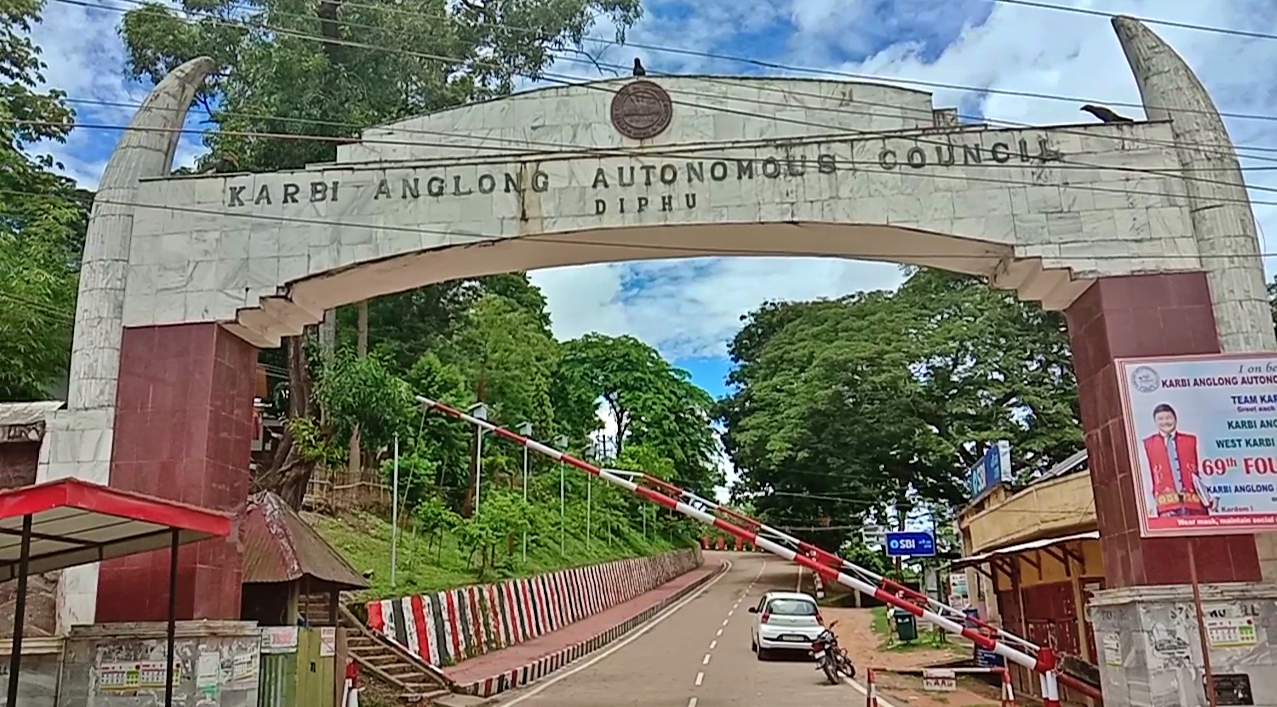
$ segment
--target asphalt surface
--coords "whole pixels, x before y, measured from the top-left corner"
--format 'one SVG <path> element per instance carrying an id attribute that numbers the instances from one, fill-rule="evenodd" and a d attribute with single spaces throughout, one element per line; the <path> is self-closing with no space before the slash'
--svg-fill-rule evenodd
<path id="1" fill-rule="evenodd" d="M 864 697 L 847 685 L 829 685 L 820 671 L 804 656 L 791 660 L 773 658 L 761 663 L 750 649 L 752 615 L 747 611 L 767 590 L 793 591 L 799 579 L 797 567 L 768 555 L 725 555 L 733 566 L 705 591 L 637 636 L 633 634 L 528 688 L 503 696 L 496 704 L 506 707 L 756 707 L 799 705 L 806 707 L 842 707 L 863 701 Z"/>

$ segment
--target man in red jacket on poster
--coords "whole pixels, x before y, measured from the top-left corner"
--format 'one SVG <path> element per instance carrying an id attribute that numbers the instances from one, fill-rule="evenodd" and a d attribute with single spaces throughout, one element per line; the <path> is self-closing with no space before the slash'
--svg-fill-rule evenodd
<path id="1" fill-rule="evenodd" d="M 1177 414 L 1171 406 L 1163 403 L 1154 407 L 1153 414 L 1158 432 L 1144 439 L 1143 444 L 1150 468 L 1153 492 L 1158 516 L 1201 516 L 1208 515 L 1213 502 L 1200 482 L 1197 437 L 1177 430 Z"/>

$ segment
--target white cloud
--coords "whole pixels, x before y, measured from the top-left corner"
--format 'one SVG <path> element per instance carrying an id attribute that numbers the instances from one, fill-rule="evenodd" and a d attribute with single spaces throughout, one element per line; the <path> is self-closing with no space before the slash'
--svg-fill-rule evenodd
<path id="1" fill-rule="evenodd" d="M 1042 94 L 1068 95 L 1114 106 L 1120 112 L 1139 117 L 1140 110 L 1114 104 L 1140 102 L 1137 91 L 1111 27 L 1105 18 L 978 0 L 879 2 L 815 0 L 647 0 L 645 19 L 628 33 L 631 42 L 674 46 L 856 73 Z M 742 314 L 768 299 L 837 296 L 861 289 L 893 286 L 900 278 L 892 265 L 829 260 L 758 258 L 600 265 L 538 272 L 532 278 L 546 290 L 558 335 L 569 337 L 592 331 L 634 334 L 676 357 L 721 355 Z M 123 78 L 124 52 L 115 30 L 121 14 L 50 1 L 34 37 L 45 48 L 48 84 L 66 90 L 73 98 L 104 102 L 137 102 L 144 90 Z M 1153 26 L 1189 61 L 1225 112 L 1277 115 L 1277 80 L 1261 68 L 1277 63 L 1277 41 Z M 1102 9 L 1180 22 L 1277 32 L 1277 17 L 1269 0 L 1111 0 Z M 1078 111 L 1081 101 L 1060 101 L 936 88 L 935 104 L 982 112 L 992 119 L 1037 124 L 1084 122 L 1091 119 Z M 749 69 L 742 63 L 614 45 L 603 52 L 600 61 L 627 67 L 635 56 L 662 72 L 735 74 Z M 78 180 L 93 186 L 118 133 L 78 129 L 66 146 L 51 150 Z M 1238 145 L 1277 148 L 1277 121 L 1228 119 L 1229 129 Z M 77 105 L 96 122 L 125 123 L 130 109 Z M 1277 235 L 1277 206 L 1256 204 L 1262 232 Z M 1277 188 L 1277 169 L 1247 171 L 1251 187 Z M 562 60 L 551 71 L 583 77 L 598 77 L 595 68 Z M 610 41 L 615 28 L 603 21 L 590 34 Z M 198 149 L 185 144 L 178 160 L 187 165 Z M 1277 203 L 1277 193 L 1253 192 L 1252 198 Z M 1246 167 L 1274 167 L 1277 162 L 1247 159 Z M 833 58 L 851 55 L 866 57 L 850 63 Z M 1077 7 L 1092 7 L 1090 0 L 1072 0 Z M 773 38 L 765 35 L 769 28 L 782 28 Z"/>

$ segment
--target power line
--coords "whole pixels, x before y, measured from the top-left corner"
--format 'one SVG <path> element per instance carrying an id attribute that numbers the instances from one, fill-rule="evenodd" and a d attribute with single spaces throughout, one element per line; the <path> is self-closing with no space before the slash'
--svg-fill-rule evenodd
<path id="1" fill-rule="evenodd" d="M 282 29 L 269 25 L 257 23 L 239 23 L 212 16 L 207 13 L 189 11 L 188 14 L 201 15 L 217 23 L 230 26 L 265 29 L 301 39 L 324 43 L 365 48 L 392 54 L 398 54 L 451 63 L 465 63 L 461 58 L 436 55 L 378 46 L 345 40 L 329 39 Z M 536 73 L 522 72 L 530 78 L 551 80 L 557 83 L 615 94 L 618 89 L 614 89 L 590 83 L 581 83 L 572 77 L 567 80 L 549 72 Z M 834 126 L 771 115 L 769 119 L 812 127 L 828 128 L 836 133 L 847 134 L 863 132 L 846 126 Z M 671 99 L 672 103 L 750 117 L 758 117 L 755 113 L 748 111 L 740 111 L 718 106 L 683 102 Z M 676 89 L 671 92 L 702 96 L 717 100 L 730 99 L 747 100 L 739 97 L 726 97 L 716 94 L 706 94 L 699 92 L 680 91 Z M 315 20 L 312 16 L 293 13 L 275 13 L 280 15 L 299 17 L 309 21 Z M 81 0 L 55 0 L 67 4 L 88 5 Z M 127 11 L 120 8 L 104 6 L 94 6 L 122 13 Z M 1223 151 L 1213 148 L 1216 154 L 1235 156 L 1235 152 Z M 144 0 L 119 0 L 140 5 L 145 4 Z M 347 24 L 359 28 L 382 29 L 374 26 Z M 943 146 L 948 145 L 934 140 L 917 140 L 921 142 L 929 142 Z M 474 62 L 478 64 L 501 68 L 489 62 Z M 1091 168 L 1105 168 L 1101 165 L 1085 165 Z M 892 110 L 900 110 L 900 106 L 891 105 Z M 1166 141 L 1147 141 L 1156 144 Z M 1068 129 L 1057 128 L 1057 133 Z M 372 145 L 375 140 L 364 141 Z M 1269 159 L 1271 158 L 1252 157 L 1256 159 Z M 866 113 L 871 116 L 882 114 Z M 1175 145 L 1172 141 L 1165 146 Z M 323 138 L 332 139 L 329 135 Z M 1041 126 L 1027 126 L 1036 128 Z M 783 103 L 778 105 L 789 106 Z M 1137 138 L 1135 142 L 1142 141 Z"/>
<path id="2" fill-rule="evenodd" d="M 819 75 L 843 77 L 875 82 L 891 81 L 898 83 L 974 93 L 986 93 L 1082 104 L 1091 103 L 1144 109 L 1142 103 L 1121 102 L 1037 92 L 1007 90 L 950 83 L 921 81 L 895 77 L 888 78 L 858 73 L 775 62 L 725 53 L 696 50 L 682 47 L 626 41 L 625 46 L 665 53 L 734 62 L 763 68 Z M 1135 17 L 1147 23 L 1244 36 L 1255 36 L 1276 39 L 1277 35 L 1270 35 Z M 1099 11 L 1050 5 L 1045 3 L 1033 3 L 1026 0 L 1015 3 L 1094 15 L 1110 18 L 1115 15 Z M 401 8 L 357 2 L 349 0 L 343 6 L 360 7 L 395 14 L 411 15 L 410 11 Z M 1219 115 L 1241 119 L 1277 121 L 1277 115 L 1233 113 L 1223 112 Z M 595 37 L 586 36 L 581 40 L 613 47 L 615 42 Z M 503 24 L 501 28 L 528 33 L 537 33 L 537 29 Z M 1181 112 L 1210 114 L 1207 110 L 1183 108 Z M 569 59 L 577 63 L 599 64 L 591 56 L 591 60 Z M 605 63 L 601 65 L 628 71 L 630 67 Z M 283 13 L 299 16 L 295 13 Z"/>
<path id="3" fill-rule="evenodd" d="M 1088 8 L 1056 5 L 1032 0 L 989 0 L 992 2 L 1009 5 L 1016 5 L 1100 17 L 1110 19 L 1121 16 L 1128 17 L 1145 23 L 1182 29 L 1250 38 L 1263 39 L 1277 39 L 1277 35 L 1253 31 L 1218 27 L 1168 20 L 1160 20 L 1136 16 L 1115 14 Z"/>
<path id="4" fill-rule="evenodd" d="M 593 151 L 575 154 L 569 152 L 547 153 L 527 152 L 499 157 L 529 158 L 541 162 L 579 159 L 584 156 L 604 158 L 611 157 L 699 157 L 703 159 L 742 160 L 756 158 L 751 155 L 725 155 L 706 152 L 711 142 L 702 147 L 682 144 L 639 152 L 626 148 L 585 148 Z M 1181 175 L 1181 168 L 1156 169 L 1115 165 L 1100 165 L 1070 160 L 1062 156 L 1058 163 L 1051 163 L 1050 169 L 1096 170 L 1148 175 L 1222 186 L 1236 186 L 1230 181 Z M 291 133 L 269 133 L 245 131 L 223 131 L 222 134 L 243 135 L 276 139 L 331 141 L 345 144 L 354 143 L 354 139 Z M 116 131 L 135 130 L 142 132 L 152 132 L 186 134 L 204 132 L 196 129 L 147 126 L 132 128 L 124 125 L 106 124 L 78 124 L 81 128 Z M 903 135 L 883 133 L 870 135 L 858 134 L 853 140 L 901 139 L 953 149 L 962 145 L 923 139 L 913 134 Z M 472 160 L 438 157 L 433 160 L 451 167 L 492 164 L 492 156 Z M 369 139 L 358 141 L 362 144 L 381 144 L 423 146 L 420 142 Z M 1025 165 L 1009 162 L 982 164 L 978 166 L 999 169 L 1023 169 Z M 0 119 L 0 124 L 43 125 L 49 121 Z M 1262 192 L 1277 193 L 1277 187 L 1242 184 L 1247 189 Z M 804 168 L 821 166 L 814 160 L 790 159 L 789 163 L 800 163 Z M 808 145 L 832 140 L 828 135 L 800 140 Z M 927 173 L 900 171 L 911 176 L 938 176 Z M 1076 190 L 1098 186 L 1068 185 Z M 751 147 L 772 147 L 761 142 Z M 1035 183 L 1021 182 L 1026 186 L 1042 186 Z M 1123 190 L 1123 193 L 1137 194 L 1141 192 Z M 733 147 L 751 148 L 734 143 Z M 1251 199 L 1250 203 L 1268 203 Z M 960 178 L 976 179 L 965 175 Z M 1161 192 L 1159 196 L 1172 196 Z"/>

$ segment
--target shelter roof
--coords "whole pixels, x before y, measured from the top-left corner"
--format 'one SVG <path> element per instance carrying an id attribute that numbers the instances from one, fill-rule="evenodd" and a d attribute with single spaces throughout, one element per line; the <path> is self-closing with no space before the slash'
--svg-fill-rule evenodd
<path id="1" fill-rule="evenodd" d="M 245 548 L 243 558 L 243 583 L 279 583 L 296 581 L 306 576 L 337 586 L 341 590 L 368 589 L 369 583 L 330 545 L 279 496 L 267 490 L 250 497 L 242 529 Z"/>
<path id="2" fill-rule="evenodd" d="M 983 564 L 994 558 L 1014 555 L 1022 552 L 1050 547 L 1081 540 L 1096 540 L 1100 537 L 1098 531 L 1085 532 L 1050 538 L 1045 538 L 1010 546 L 963 558 L 951 564 L 949 569 L 954 570 Z"/>
<path id="3" fill-rule="evenodd" d="M 0 492 L 0 582 L 12 579 L 18 575 L 24 516 L 32 516 L 29 573 L 41 573 L 168 547 L 173 543 L 172 531 L 177 531 L 179 545 L 229 535 L 232 528 L 229 514 L 68 478 Z"/>

